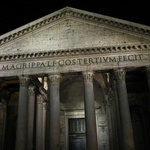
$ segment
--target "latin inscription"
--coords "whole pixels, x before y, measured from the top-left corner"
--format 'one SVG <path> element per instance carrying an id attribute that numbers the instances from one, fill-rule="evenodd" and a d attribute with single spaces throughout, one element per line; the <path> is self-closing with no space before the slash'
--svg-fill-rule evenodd
<path id="1" fill-rule="evenodd" d="M 27 62 L 15 63 L 17 64 L 3 65 L 1 69 L 2 70 L 9 70 L 24 69 L 35 68 L 52 67 L 58 66 L 60 67 L 67 66 L 84 65 L 88 65 L 104 63 L 118 62 L 133 61 L 137 61 L 142 59 L 142 54 L 137 54 L 139 55 L 128 55 L 109 57 L 103 57 L 81 58 L 68 59 L 52 60 L 39 61 Z"/>

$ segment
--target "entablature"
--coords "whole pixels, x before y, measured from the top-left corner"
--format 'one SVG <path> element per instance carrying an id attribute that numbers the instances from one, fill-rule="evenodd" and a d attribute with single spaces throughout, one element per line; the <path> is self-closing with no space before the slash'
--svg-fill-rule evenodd
<path id="1" fill-rule="evenodd" d="M 80 72 L 89 70 L 93 71 L 102 70 L 109 70 L 117 68 L 124 68 L 140 67 L 149 66 L 150 58 L 149 48 L 150 46 L 148 45 L 142 45 L 140 46 L 131 46 L 124 48 L 126 47 L 99 48 L 95 48 L 68 50 L 52 52 L 44 52 L 29 54 L 25 54 L 6 56 L 1 56 L 0 71 L 0 77 L 20 76 L 21 75 L 31 75 L 44 74 L 59 73 Z"/>
<path id="2" fill-rule="evenodd" d="M 150 48 L 150 44 L 139 44 L 137 45 L 133 44 L 135 45 L 131 45 L 113 46 L 97 47 L 87 48 L 83 48 L 71 49 L 65 50 L 47 51 L 43 51 L 28 53 L 18 54 L 6 55 L 2 55 L 1 54 L 0 59 L 1 63 L 3 61 L 27 60 L 28 59 L 47 58 L 61 57 L 72 56 L 88 55 L 95 54 L 114 54 L 116 55 L 118 52 L 119 54 L 123 53 L 127 53 L 125 54 L 132 52 L 136 53 L 141 52 L 148 52 L 149 54 Z"/>

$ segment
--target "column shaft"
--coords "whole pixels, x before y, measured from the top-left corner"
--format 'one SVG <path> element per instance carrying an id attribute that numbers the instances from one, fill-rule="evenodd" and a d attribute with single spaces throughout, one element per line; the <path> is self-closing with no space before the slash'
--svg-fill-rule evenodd
<path id="1" fill-rule="evenodd" d="M 118 148 L 120 149 L 120 145 L 121 135 L 120 136 L 121 131 L 120 118 L 120 113 L 118 103 L 118 99 L 116 86 L 116 82 L 114 77 L 113 75 L 112 82 L 112 89 L 114 93 L 114 109 L 115 115 L 116 129 L 117 129 L 116 132 L 117 135 L 115 136 L 117 140 L 117 144 L 118 142 L 117 147 Z"/>
<path id="2" fill-rule="evenodd" d="M 6 113 L 7 109 L 6 102 L 3 98 L 0 103 L 0 150 L 3 150 L 4 149 L 4 145 L 5 133 L 6 117 Z"/>
<path id="3" fill-rule="evenodd" d="M 83 72 L 84 84 L 84 89 L 85 101 L 84 105 L 85 103 L 85 112 L 86 128 L 86 146 L 87 144 L 86 149 L 89 150 L 98 150 L 97 138 L 96 121 L 95 110 L 94 97 L 93 80 L 93 73 L 91 72 Z"/>
<path id="4" fill-rule="evenodd" d="M 20 87 L 19 98 L 18 111 L 17 126 L 16 143 L 16 150 L 27 150 L 27 129 L 28 113 L 28 87 L 29 77 L 25 76 L 21 76 L 19 77 L 20 83 Z"/>
<path id="5" fill-rule="evenodd" d="M 148 106 L 149 112 L 150 110 L 150 66 L 149 66 L 145 68 L 146 75 L 149 89 L 149 95 Z"/>
<path id="6" fill-rule="evenodd" d="M 28 133 L 27 146 L 27 150 L 33 150 L 33 142 L 34 128 L 35 113 L 35 86 L 30 86 L 29 88 L 29 93 L 28 91 L 29 95 L 28 112 Z"/>
<path id="7" fill-rule="evenodd" d="M 46 102 L 44 102 L 43 105 L 43 150 L 45 150 L 45 146 L 46 142 L 45 139 L 46 141 L 46 115 L 47 111 L 46 113 L 47 108 L 46 110 L 47 106 Z"/>
<path id="8" fill-rule="evenodd" d="M 113 111 L 112 109 L 113 113 L 112 111 L 113 115 L 113 119 L 114 129 L 114 136 L 113 134 L 114 141 L 115 145 L 114 143 L 115 147 L 114 145 L 115 149 L 115 150 L 119 150 L 119 140 L 118 136 L 119 134 L 118 129 L 119 131 L 117 124 L 117 118 L 115 117 L 117 117 L 116 113 L 117 115 L 116 110 L 115 103 L 114 100 L 112 106 L 113 104 L 113 109 L 112 107 Z"/>
<path id="9" fill-rule="evenodd" d="M 110 149 L 113 150 L 114 150 L 113 136 L 113 132 L 112 123 L 111 113 L 109 105 L 107 109 L 108 113 L 107 111 L 108 115 L 107 116 L 109 124 L 108 123 L 109 131 L 109 141 Z"/>
<path id="10" fill-rule="evenodd" d="M 43 99 L 42 95 L 38 95 L 37 98 L 37 105 L 36 109 L 37 107 L 36 114 L 36 150 L 43 150 Z"/>
<path id="11" fill-rule="evenodd" d="M 134 144 L 133 133 L 131 121 L 130 112 L 129 108 L 127 92 L 125 78 L 125 73 L 126 73 L 124 69 L 116 69 L 118 70 L 114 70 L 115 75 L 116 79 L 117 90 L 119 105 L 120 114 L 121 126 L 121 150 L 134 150 Z"/>
<path id="12" fill-rule="evenodd" d="M 59 150 L 60 148 L 60 108 L 59 93 L 59 89 L 60 75 L 58 74 L 54 74 L 56 75 L 49 75 L 49 82 L 50 80 L 49 89 L 50 96 L 49 99 L 49 105 L 50 121 L 50 145 L 49 149 L 52 150 Z"/>

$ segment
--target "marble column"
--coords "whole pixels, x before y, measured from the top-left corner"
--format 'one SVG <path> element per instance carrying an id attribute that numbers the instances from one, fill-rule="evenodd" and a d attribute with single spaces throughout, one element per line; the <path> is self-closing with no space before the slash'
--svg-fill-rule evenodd
<path id="1" fill-rule="evenodd" d="M 116 138 L 115 127 L 115 118 L 114 120 L 115 116 L 113 108 L 114 106 L 114 97 L 113 92 L 111 88 L 112 87 L 109 87 L 108 92 L 108 97 L 104 97 L 107 99 L 105 99 L 107 103 L 107 107 L 108 119 L 109 125 L 108 123 L 109 129 L 109 133 L 110 147 L 111 150 L 117 150 Z"/>
<path id="2" fill-rule="evenodd" d="M 47 102 L 45 100 L 43 103 L 43 150 L 45 150 L 45 148 L 46 140 L 45 142 L 46 136 L 46 117 L 47 111 L 46 113 L 47 109 Z"/>
<path id="3" fill-rule="evenodd" d="M 150 66 L 146 66 L 148 67 L 145 67 L 145 70 L 148 84 L 149 90 L 149 95 L 148 106 L 149 112 L 150 110 Z"/>
<path id="4" fill-rule="evenodd" d="M 29 77 L 27 76 L 21 76 L 19 77 L 20 85 L 19 97 L 18 112 L 17 125 L 16 142 L 16 150 L 27 150 L 27 131 L 28 133 L 27 129 L 28 113 L 28 93 Z"/>
<path id="5" fill-rule="evenodd" d="M 85 99 L 84 97 L 85 101 L 84 103 L 85 105 L 85 113 L 86 129 L 86 149 L 89 150 L 98 150 L 97 136 L 96 121 L 95 109 L 94 98 L 93 80 L 93 72 L 83 72 L 84 84 L 84 93 Z"/>
<path id="6" fill-rule="evenodd" d="M 32 86 L 29 86 L 28 92 L 29 96 L 28 109 L 28 133 L 27 146 L 27 150 L 33 150 L 33 141 L 34 137 L 33 139 L 34 132 L 35 114 L 35 102 L 36 98 L 35 94 L 36 96 L 35 90 L 35 86 L 31 85 Z"/>
<path id="7" fill-rule="evenodd" d="M 50 128 L 49 130 L 50 126 L 50 122 L 49 124 L 50 117 L 49 110 L 49 103 L 47 100 L 46 107 L 46 123 L 45 136 L 45 149 L 48 150 L 49 149 L 49 145 L 50 133 L 49 135 L 50 132 Z M 49 94 L 49 93 L 48 92 L 48 94 Z M 48 97 L 49 97 L 49 96 L 48 95 Z"/>
<path id="8" fill-rule="evenodd" d="M 118 99 L 116 86 L 116 82 L 113 73 L 110 77 L 109 84 L 110 82 L 110 90 L 108 92 L 109 101 L 108 102 L 109 106 L 108 104 L 108 111 L 110 108 L 112 112 L 110 112 L 110 115 L 114 115 L 112 117 L 113 126 L 111 130 L 110 128 L 110 132 L 112 130 L 113 133 L 110 133 L 111 136 L 112 134 L 112 139 L 109 140 L 113 142 L 112 143 L 111 145 L 115 148 L 113 149 L 117 150 L 119 149 L 120 150 L 120 141 L 119 143 L 120 137 L 120 118 L 119 114 Z"/>
<path id="9" fill-rule="evenodd" d="M 48 75 L 49 81 L 50 81 L 49 85 L 49 89 L 48 90 L 50 95 L 49 96 L 49 114 L 50 118 L 49 123 L 50 127 L 49 128 L 50 132 L 50 136 L 49 143 L 50 143 L 49 148 L 51 150 L 59 150 L 60 148 L 60 102 L 59 85 L 61 76 L 58 74 L 50 74 L 52 75 Z"/>
<path id="10" fill-rule="evenodd" d="M 6 117 L 6 113 L 7 109 L 6 102 L 4 99 L 1 99 L 0 104 L 0 150 L 3 150 L 4 149 L 4 145 L 5 133 Z"/>
<path id="11" fill-rule="evenodd" d="M 127 93 L 125 77 L 126 73 L 125 69 L 121 68 L 114 70 L 114 74 L 116 79 L 117 92 L 118 96 L 119 108 L 120 113 L 121 127 L 121 150 L 134 150 L 135 148 L 134 149 L 134 144 L 133 133 L 131 120 L 129 106 Z"/>
<path id="12" fill-rule="evenodd" d="M 43 147 L 43 143 L 44 145 L 43 140 L 43 104 L 44 100 L 41 94 L 40 93 L 37 97 L 37 101 L 36 114 L 36 150 L 44 150 Z"/>
<path id="13" fill-rule="evenodd" d="M 113 76 L 112 85 L 112 89 L 114 93 L 114 107 L 115 115 L 116 129 L 116 134 L 117 134 L 116 138 L 118 145 L 117 143 L 117 148 L 121 149 L 120 148 L 120 142 L 121 138 L 120 134 L 121 132 L 120 117 L 120 113 L 118 104 L 118 100 L 117 91 L 116 82 Z"/>
<path id="14" fill-rule="evenodd" d="M 109 130 L 108 128 L 109 132 L 109 145 L 111 150 L 114 150 L 114 144 L 113 139 L 114 141 L 113 136 L 113 130 L 112 121 L 111 114 L 110 105 L 107 105 L 107 117 L 109 124 L 108 122 L 108 126 Z"/>

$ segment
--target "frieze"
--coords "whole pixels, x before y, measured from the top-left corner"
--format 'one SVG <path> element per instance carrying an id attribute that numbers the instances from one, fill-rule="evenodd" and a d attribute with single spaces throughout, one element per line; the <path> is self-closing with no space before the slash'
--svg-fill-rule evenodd
<path id="1" fill-rule="evenodd" d="M 40 28 L 48 24 L 58 20 L 62 18 L 68 18 L 72 17 L 81 19 L 94 22 L 96 23 L 100 23 L 102 24 L 111 26 L 117 28 L 129 31 L 134 33 L 141 34 L 146 36 L 150 36 L 150 30 L 149 28 L 145 28 L 141 26 L 142 27 L 131 25 L 133 24 L 129 24 L 124 21 L 125 22 L 122 22 L 116 19 L 112 19 L 109 17 L 105 17 L 101 15 L 88 12 L 80 10 L 67 7 L 67 8 L 64 9 L 55 13 L 53 13 L 50 15 L 41 20 L 40 21 L 30 25 L 26 26 L 22 29 L 1 39 L 0 40 L 0 45 L 4 44 L 10 41 L 26 34 L 34 31 L 35 30 Z"/>
<path id="2" fill-rule="evenodd" d="M 142 52 L 122 53 L 116 54 L 118 53 L 104 54 L 95 54 L 89 55 L 91 54 L 83 55 L 68 56 L 60 57 L 44 57 L 41 59 L 37 58 L 23 59 L 18 59 L 14 61 L 15 60 L 4 61 L 0 63 L 0 70 L 1 74 L 0 75 L 1 77 L 8 76 L 18 76 L 25 75 L 46 74 L 52 74 L 74 72 L 78 72 L 90 70 L 92 71 L 101 70 L 108 70 L 118 68 L 127 67 L 125 68 L 132 67 L 139 67 L 148 66 L 149 64 L 150 55 L 148 52 L 144 51 Z"/>
<path id="3" fill-rule="evenodd" d="M 94 57 L 75 58 L 53 59 L 40 61 L 35 61 L 15 63 L 6 64 L 2 65 L 2 69 L 1 67 L 0 70 L 4 71 L 9 70 L 15 70 L 26 69 L 43 68 L 50 68 L 60 66 L 58 67 L 71 66 L 79 66 L 86 65 L 88 66 L 96 64 L 107 63 L 125 62 L 128 61 L 137 61 L 142 60 L 142 55 L 144 54 L 132 54 L 130 55 L 109 56 L 100 56 L 98 55 Z"/>

